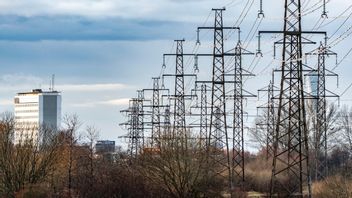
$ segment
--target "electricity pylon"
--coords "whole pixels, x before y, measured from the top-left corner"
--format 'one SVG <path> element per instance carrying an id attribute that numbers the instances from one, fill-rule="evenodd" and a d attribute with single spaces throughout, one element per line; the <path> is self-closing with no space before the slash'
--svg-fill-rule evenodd
<path id="1" fill-rule="evenodd" d="M 151 105 L 144 105 L 144 107 L 148 107 L 151 108 L 151 121 L 149 124 L 151 125 L 151 129 L 150 142 L 149 144 L 151 148 L 160 148 L 160 138 L 162 137 L 161 124 L 161 108 L 166 106 L 160 103 L 161 96 L 160 92 L 169 90 L 161 88 L 160 83 L 160 77 L 154 77 L 152 78 L 153 82 L 153 88 L 151 89 L 143 89 L 144 93 L 146 91 L 151 91 L 152 93 L 151 102 L 150 100 Z"/>
<path id="2" fill-rule="evenodd" d="M 322 41 L 320 45 L 316 50 L 305 54 L 308 55 L 313 55 L 317 56 L 318 61 L 317 68 L 309 75 L 310 79 L 313 98 L 312 103 L 314 114 L 314 121 L 315 125 L 313 135 L 313 141 L 314 155 L 312 160 L 314 169 L 314 179 L 317 180 L 324 179 L 328 174 L 327 154 L 328 146 L 328 138 L 327 134 L 328 130 L 327 109 L 327 97 L 339 97 L 330 91 L 326 87 L 326 78 L 330 76 L 338 77 L 338 75 L 326 69 L 326 59 L 331 56 L 337 57 L 337 53 L 331 51 L 327 45 L 326 39 L 324 44 Z"/>
<path id="3" fill-rule="evenodd" d="M 274 149 L 273 144 L 274 146 L 275 132 L 275 107 L 276 109 L 275 100 L 275 92 L 276 90 L 274 84 L 273 79 L 272 79 L 267 87 L 262 89 L 258 90 L 258 92 L 267 92 L 267 101 L 265 105 L 265 106 L 256 107 L 259 109 L 265 109 L 264 114 L 265 112 L 265 115 L 264 120 L 260 123 L 255 124 L 258 126 L 264 126 L 266 131 L 266 159 L 268 160 L 272 159 L 272 158 L 274 154 Z"/>
<path id="4" fill-rule="evenodd" d="M 231 189 L 232 184 L 230 155 L 229 153 L 228 134 L 226 116 L 225 85 L 224 49 L 223 20 L 223 11 L 226 9 L 222 9 L 212 9 L 215 13 L 214 27 L 208 28 L 214 30 L 213 60 L 212 77 L 211 107 L 210 125 L 209 129 L 208 150 L 208 155 L 215 168 L 210 170 L 215 170 L 214 176 L 221 176 L 228 175 L 229 179 L 228 184 Z"/>
<path id="5" fill-rule="evenodd" d="M 294 197 L 292 196 L 304 197 L 304 190 L 306 190 L 309 198 L 311 195 L 311 187 L 309 171 L 308 134 L 307 128 L 305 106 L 304 98 L 303 79 L 302 48 L 301 7 L 301 0 L 285 0 L 285 8 L 283 38 L 283 44 L 279 101 L 277 119 L 274 148 L 273 168 L 271 182 L 270 197 L 275 196 L 276 191 L 280 190 L 279 196 Z M 284 176 L 287 180 L 286 182 L 281 179 Z"/>
<path id="6" fill-rule="evenodd" d="M 231 164 L 232 180 L 232 189 L 238 186 L 242 188 L 244 187 L 245 175 L 245 168 L 244 135 L 244 123 L 243 119 L 244 113 L 244 108 L 243 99 L 250 97 L 257 97 L 244 89 L 243 77 L 248 76 L 254 76 L 253 74 L 245 70 L 242 65 L 242 61 L 243 55 L 254 55 L 254 53 L 249 52 L 242 48 L 241 41 L 239 40 L 234 50 L 235 52 L 234 58 L 235 62 L 234 69 L 234 93 L 233 98 L 234 102 L 233 115 L 233 119 L 232 152 Z M 234 184 L 237 178 L 237 184 Z"/>
<path id="7" fill-rule="evenodd" d="M 138 96 L 137 98 L 132 98 L 129 102 L 129 108 L 125 110 L 119 111 L 122 113 L 126 113 L 128 118 L 128 119 L 127 123 L 123 123 L 119 124 L 122 126 L 126 126 L 129 133 L 125 136 L 118 137 L 121 138 L 128 138 L 128 148 L 129 154 L 132 159 L 135 159 L 140 153 L 144 146 L 144 112 L 143 108 L 144 94 L 142 90 L 138 90 L 137 92 Z"/>
<path id="8" fill-rule="evenodd" d="M 186 141 L 186 138 L 187 140 L 185 114 L 186 116 L 185 107 L 185 93 L 184 80 L 183 49 L 183 44 L 184 40 L 175 40 L 176 44 L 176 64 L 175 85 L 175 93 L 174 114 L 174 133 L 177 137 L 181 137 L 185 139 Z"/>

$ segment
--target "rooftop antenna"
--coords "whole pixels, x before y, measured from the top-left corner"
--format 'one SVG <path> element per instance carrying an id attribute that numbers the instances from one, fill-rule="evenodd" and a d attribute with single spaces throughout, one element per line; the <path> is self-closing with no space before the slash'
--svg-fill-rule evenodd
<path id="1" fill-rule="evenodd" d="M 55 74 L 53 74 L 52 77 L 52 89 L 54 92 L 55 88 Z"/>
<path id="2" fill-rule="evenodd" d="M 56 90 L 54 89 L 55 83 L 55 74 L 52 74 L 50 85 L 50 86 L 49 90 L 52 91 Z"/>

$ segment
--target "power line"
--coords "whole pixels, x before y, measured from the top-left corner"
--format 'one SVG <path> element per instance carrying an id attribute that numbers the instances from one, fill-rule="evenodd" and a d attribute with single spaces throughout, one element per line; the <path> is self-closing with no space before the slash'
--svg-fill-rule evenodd
<path id="1" fill-rule="evenodd" d="M 332 18 L 334 19 L 330 21 L 320 27 L 321 28 L 325 27 L 336 21 L 337 19 L 342 18 L 342 17 L 346 12 L 352 8 L 352 5 L 349 6 L 349 7 L 336 17 Z M 348 18 L 351 17 L 352 13 L 350 14 L 349 14 Z"/>

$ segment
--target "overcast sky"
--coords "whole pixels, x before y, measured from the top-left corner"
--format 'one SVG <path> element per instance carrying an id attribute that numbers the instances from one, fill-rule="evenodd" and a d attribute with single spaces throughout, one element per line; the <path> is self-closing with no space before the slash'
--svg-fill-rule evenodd
<path id="1" fill-rule="evenodd" d="M 118 136 L 127 133 L 117 125 L 125 120 L 118 111 L 127 107 L 128 99 L 135 96 L 135 89 L 150 88 L 151 84 L 150 78 L 160 74 L 163 53 L 170 52 L 174 39 L 186 38 L 186 48 L 191 50 L 195 43 L 196 27 L 202 25 L 213 26 L 213 19 L 210 9 L 226 7 L 224 23 L 231 26 L 240 24 L 242 29 L 242 39 L 246 40 L 250 51 L 256 51 L 256 38 L 254 34 L 248 35 L 254 22 L 260 23 L 256 19 L 260 0 L 94 0 L 0 0 L 0 111 L 13 111 L 12 100 L 16 93 L 30 90 L 36 88 L 48 89 L 51 75 L 56 74 L 56 89 L 62 91 L 63 105 L 63 114 L 77 113 L 85 125 L 94 125 L 101 130 L 100 139 L 117 140 Z M 331 0 L 327 7 L 329 18 L 322 21 L 320 30 L 329 31 L 332 35 L 352 11 L 350 0 Z M 263 0 L 265 16 L 258 30 L 281 30 L 283 22 L 283 0 Z M 255 93 L 269 81 L 271 69 L 279 65 L 279 60 L 272 60 L 272 53 L 267 53 L 266 57 L 255 59 L 259 61 L 257 67 L 252 70 L 259 76 L 248 81 L 248 89 Z M 305 0 L 303 4 L 304 19 L 303 26 L 310 31 L 320 18 L 322 0 Z M 350 77 L 352 59 L 350 54 L 334 71 L 340 74 L 340 87 L 336 88 L 336 80 L 332 79 L 328 86 L 336 92 L 343 92 L 352 81 Z M 338 37 L 344 33 L 350 31 L 352 20 L 347 20 L 331 40 L 344 40 L 336 44 L 332 49 L 339 53 L 340 60 L 350 48 L 352 40 L 349 35 Z M 272 50 L 273 36 L 266 36 L 264 40 L 264 50 Z M 212 38 L 211 32 L 201 34 L 203 49 Z M 351 103 L 352 97 L 349 90 L 341 99 L 343 103 Z M 254 110 L 256 101 L 248 107 Z M 322 38 L 314 37 L 318 43 Z M 211 71 L 204 70 L 200 72 L 208 73 Z M 227 35 L 230 42 L 232 35 Z M 345 9 L 349 10 L 340 15 Z"/>

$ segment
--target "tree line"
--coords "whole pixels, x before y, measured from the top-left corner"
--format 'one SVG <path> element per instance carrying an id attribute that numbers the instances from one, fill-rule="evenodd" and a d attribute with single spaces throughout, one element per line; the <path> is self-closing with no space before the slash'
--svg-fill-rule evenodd
<path id="1" fill-rule="evenodd" d="M 177 198 L 196 197 L 228 197 L 226 175 L 213 175 L 220 167 L 215 167 L 203 146 L 195 137 L 173 137 L 167 132 L 158 140 L 159 150 L 143 148 L 137 157 L 131 158 L 126 151 L 120 150 L 110 155 L 102 155 L 95 152 L 95 142 L 99 136 L 99 131 L 92 126 L 83 128 L 82 123 L 76 115 L 65 116 L 62 129 L 54 130 L 49 127 L 41 126 L 38 139 L 45 135 L 44 141 L 28 141 L 24 139 L 22 143 L 15 145 L 13 141 L 16 124 L 13 116 L 9 113 L 3 113 L 0 120 L 0 197 L 110 197 L 173 197 Z M 351 175 L 352 161 L 352 108 L 345 106 L 340 108 L 331 104 L 328 109 L 328 153 L 327 162 L 329 173 L 325 179 L 318 179 L 312 178 L 313 188 L 313 197 L 352 197 L 352 179 Z M 258 147 L 258 152 L 254 153 L 246 152 L 245 165 L 245 182 L 242 189 L 234 189 L 236 197 L 265 196 L 269 188 L 272 166 L 272 161 L 266 157 L 265 129 L 250 131 L 250 138 Z M 314 132 L 314 119 L 308 116 L 311 128 L 309 130 Z M 224 153 L 220 151 L 216 155 L 223 155 Z M 260 116 L 259 120 L 265 118 Z"/>

